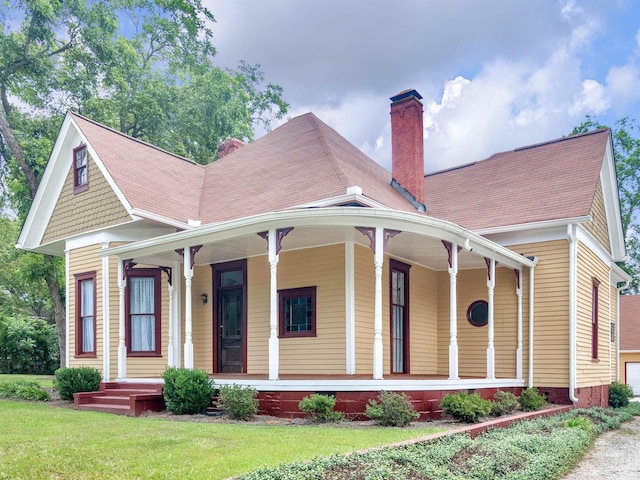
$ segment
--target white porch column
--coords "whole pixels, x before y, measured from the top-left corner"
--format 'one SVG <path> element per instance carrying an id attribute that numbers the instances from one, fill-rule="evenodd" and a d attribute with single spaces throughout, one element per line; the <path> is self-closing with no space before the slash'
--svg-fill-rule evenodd
<path id="1" fill-rule="evenodd" d="M 186 247 L 184 250 L 184 266 L 185 288 L 185 331 L 184 354 L 184 360 L 183 364 L 185 368 L 192 369 L 194 364 L 193 353 L 192 330 L 192 287 L 193 269 L 191 263 L 191 247 Z"/>
<path id="2" fill-rule="evenodd" d="M 516 274 L 516 284 L 517 306 L 517 339 L 516 362 L 516 379 L 523 379 L 522 350 L 522 338 L 523 334 L 522 329 L 522 276 L 523 272 L 521 267 L 520 269 L 515 270 Z"/>
<path id="3" fill-rule="evenodd" d="M 355 360 L 356 356 L 355 351 L 355 261 L 354 242 L 345 242 L 345 316 L 346 350 L 346 374 L 353 376 L 356 372 Z"/>
<path id="4" fill-rule="evenodd" d="M 459 379 L 458 364 L 457 323 L 457 283 L 458 261 L 458 250 L 457 245 L 451 244 L 450 258 L 451 260 L 448 270 L 450 283 L 450 333 L 449 356 L 449 380 L 455 380 Z"/>
<path id="5" fill-rule="evenodd" d="M 375 232 L 375 249 L 374 254 L 375 276 L 374 324 L 374 345 L 373 352 L 374 356 L 373 367 L 373 379 L 383 379 L 383 353 L 382 330 L 382 274 L 384 255 L 384 229 L 380 227 L 376 227 Z"/>
<path id="6" fill-rule="evenodd" d="M 176 280 L 175 272 L 173 269 L 169 269 L 170 276 L 167 285 L 169 300 L 169 314 L 168 337 L 167 365 L 171 367 L 175 366 L 174 333 L 176 318 L 174 304 L 175 303 L 173 282 Z"/>
<path id="7" fill-rule="evenodd" d="M 103 306 L 102 310 L 103 320 L 103 379 L 105 382 L 109 382 L 111 377 L 110 370 L 110 364 L 111 360 L 110 355 L 110 309 L 109 292 L 110 288 L 109 281 L 109 256 L 102 257 L 102 302 Z M 109 247 L 109 242 L 103 242 L 100 248 L 105 249 Z"/>
<path id="8" fill-rule="evenodd" d="M 488 262 L 488 278 L 487 282 L 488 292 L 488 336 L 487 359 L 487 379 L 495 379 L 495 361 L 494 338 L 494 299 L 495 277 L 495 259 L 490 259 Z"/>
<path id="9" fill-rule="evenodd" d="M 276 246 L 277 236 L 275 229 L 270 229 L 268 233 L 268 252 L 270 268 L 270 324 L 269 347 L 269 380 L 278 380 L 279 376 L 279 349 L 278 326 L 278 305 L 277 282 L 277 267 L 279 259 Z"/>
<path id="10" fill-rule="evenodd" d="M 118 277 L 119 299 L 119 326 L 118 359 L 118 379 L 122 380 L 126 378 L 126 356 L 127 354 L 125 340 L 125 282 L 123 261 L 119 259 L 118 262 Z"/>

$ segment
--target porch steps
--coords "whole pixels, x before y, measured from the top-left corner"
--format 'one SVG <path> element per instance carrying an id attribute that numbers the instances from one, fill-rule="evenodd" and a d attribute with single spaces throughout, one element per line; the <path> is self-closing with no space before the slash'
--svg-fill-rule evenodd
<path id="1" fill-rule="evenodd" d="M 98 392 L 84 392 L 74 394 L 74 407 L 79 410 L 84 410 L 132 416 L 138 416 L 145 411 L 163 411 L 165 407 L 161 384 L 131 383 L 103 382 Z"/>

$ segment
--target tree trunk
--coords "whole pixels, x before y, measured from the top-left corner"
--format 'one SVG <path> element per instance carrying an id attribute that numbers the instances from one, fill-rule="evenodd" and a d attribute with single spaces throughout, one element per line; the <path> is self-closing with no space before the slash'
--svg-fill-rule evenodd
<path id="1" fill-rule="evenodd" d="M 60 365 L 65 367 L 66 351 L 66 316 L 65 305 L 61 297 L 60 290 L 60 283 L 56 273 L 54 258 L 49 255 L 44 255 L 46 267 L 45 281 L 46 281 L 54 309 L 54 317 L 58 332 L 58 341 L 60 352 Z M 22 171 L 29 189 L 30 197 L 32 201 L 35 197 L 38 186 L 38 181 L 30 165 L 27 161 L 24 152 L 19 144 L 9 123 L 4 105 L 7 103 L 3 102 L 3 108 L 0 108 L 0 134 L 5 143 L 18 163 Z"/>

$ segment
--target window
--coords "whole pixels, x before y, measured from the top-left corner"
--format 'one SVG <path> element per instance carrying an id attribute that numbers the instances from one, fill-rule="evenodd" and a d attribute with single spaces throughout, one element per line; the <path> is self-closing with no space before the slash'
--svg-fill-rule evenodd
<path id="1" fill-rule="evenodd" d="M 127 322 L 126 331 L 127 337 L 126 342 L 129 356 L 161 356 L 161 269 L 132 269 L 127 273 L 126 312 Z"/>
<path id="2" fill-rule="evenodd" d="M 610 342 L 613 343 L 616 341 L 616 337 L 615 324 L 614 322 L 610 322 Z"/>
<path id="3" fill-rule="evenodd" d="M 592 359 L 598 359 L 598 298 L 600 280 L 593 278 L 592 287 Z"/>
<path id="4" fill-rule="evenodd" d="M 74 179 L 74 193 L 79 193 L 88 189 L 88 161 L 86 144 L 74 149 L 73 165 Z"/>
<path id="5" fill-rule="evenodd" d="M 391 366 L 391 373 L 397 373 L 406 374 L 410 373 L 409 368 L 409 315 L 410 311 L 409 306 L 409 279 L 410 265 L 391 259 L 390 260 L 390 304 Z"/>
<path id="6" fill-rule="evenodd" d="M 96 356 L 96 303 L 95 280 L 95 272 L 89 272 L 75 275 L 75 305 L 76 327 L 76 356 Z"/>
<path id="7" fill-rule="evenodd" d="M 478 327 L 482 327 L 488 324 L 488 302 L 484 300 L 478 300 L 471 303 L 467 311 L 467 319 L 472 326 Z"/>
<path id="8" fill-rule="evenodd" d="M 316 287 L 314 286 L 279 291 L 279 337 L 316 336 Z"/>

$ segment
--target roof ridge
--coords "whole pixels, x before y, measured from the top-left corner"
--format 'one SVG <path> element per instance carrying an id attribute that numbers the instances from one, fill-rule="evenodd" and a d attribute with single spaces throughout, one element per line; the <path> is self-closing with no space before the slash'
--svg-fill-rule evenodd
<path id="1" fill-rule="evenodd" d="M 202 167 L 207 167 L 205 166 L 185 157 L 175 154 L 143 140 L 133 137 L 101 123 L 84 116 L 74 111 L 69 110 L 68 113 L 103 129 L 108 130 L 123 137 L 128 140 L 138 143 L 151 148 L 155 150 L 174 157 L 179 160 Z"/>
<path id="2" fill-rule="evenodd" d="M 350 180 L 339 165 L 337 157 L 328 142 L 325 133 L 320 131 L 321 128 L 326 127 L 331 128 L 331 127 L 318 118 L 314 113 L 309 112 L 310 117 L 316 126 L 317 135 L 322 144 L 331 165 L 343 184 L 344 189 L 352 185 L 347 184 Z"/>

